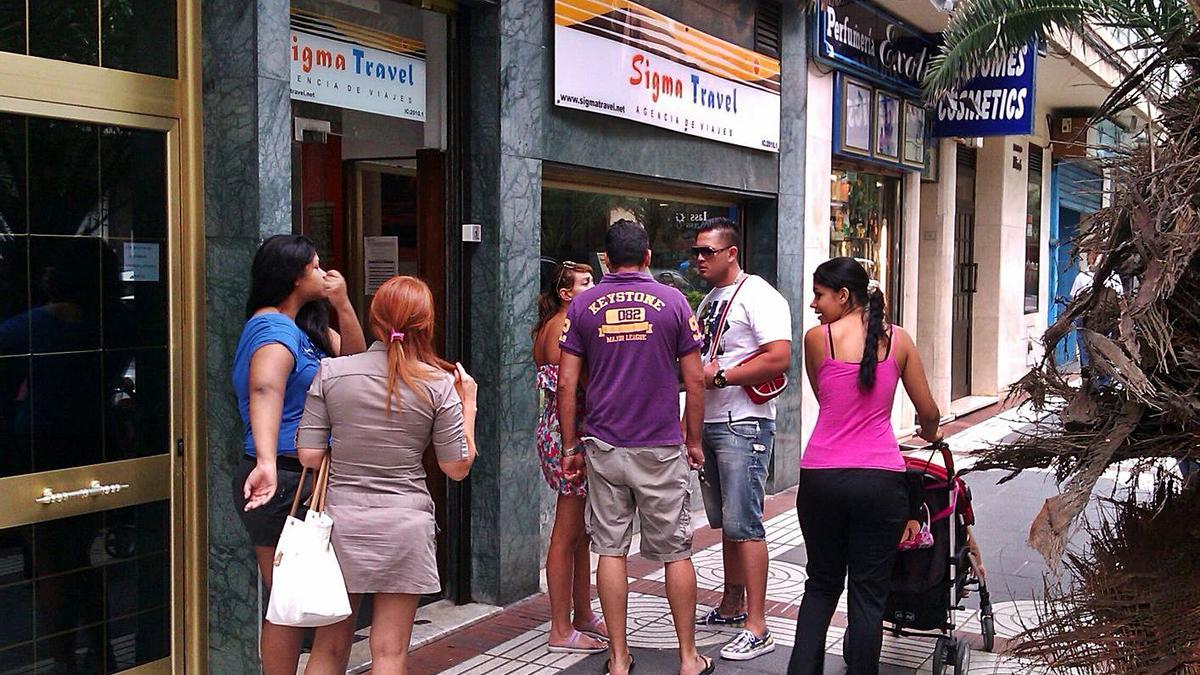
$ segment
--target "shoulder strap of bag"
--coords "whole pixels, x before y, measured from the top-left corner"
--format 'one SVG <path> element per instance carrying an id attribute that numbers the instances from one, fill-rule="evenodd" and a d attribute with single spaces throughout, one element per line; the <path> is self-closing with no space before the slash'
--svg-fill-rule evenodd
<path id="1" fill-rule="evenodd" d="M 733 305 L 733 303 L 745 282 L 749 279 L 751 275 L 745 274 L 735 289 L 721 315 L 718 321 L 716 330 L 711 345 L 711 351 L 709 361 L 715 361 L 717 357 L 718 346 L 723 335 L 727 317 Z"/>
<path id="2" fill-rule="evenodd" d="M 326 452 L 314 484 L 313 498 L 311 509 L 319 513 L 325 510 L 328 483 L 329 479 L 331 459 L 330 454 Z"/>
<path id="3" fill-rule="evenodd" d="M 313 476 L 314 486 L 310 501 L 310 510 L 319 512 L 324 510 L 330 463 L 330 455 L 326 453 L 320 468 Z M 309 467 L 302 467 L 301 474 L 293 500 L 289 515 L 294 518 L 297 513 L 306 476 L 309 471 Z"/>

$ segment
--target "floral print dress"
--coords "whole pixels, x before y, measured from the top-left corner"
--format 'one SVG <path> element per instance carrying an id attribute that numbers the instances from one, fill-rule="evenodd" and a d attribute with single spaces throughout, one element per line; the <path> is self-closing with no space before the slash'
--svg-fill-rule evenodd
<path id="1" fill-rule="evenodd" d="M 536 440 L 541 469 L 549 486 L 561 495 L 572 496 L 584 496 L 587 492 L 585 479 L 570 481 L 564 476 L 562 466 L 562 444 L 559 418 L 557 410 L 557 391 L 559 368 L 557 364 L 546 364 L 537 367 L 537 387 L 543 394 L 544 402 L 536 429 Z M 582 421 L 584 409 L 582 398 L 580 396 L 577 417 L 577 423 Z"/>

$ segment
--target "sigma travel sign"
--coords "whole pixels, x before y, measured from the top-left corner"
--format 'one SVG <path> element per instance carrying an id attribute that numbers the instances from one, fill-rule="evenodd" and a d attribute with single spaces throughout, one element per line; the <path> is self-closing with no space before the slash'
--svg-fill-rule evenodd
<path id="1" fill-rule="evenodd" d="M 391 44 L 370 44 L 371 37 L 353 26 L 321 17 L 293 14 L 289 50 L 292 99 L 424 122 L 426 113 L 426 77 L 423 45 L 416 40 L 397 39 Z"/>
<path id="2" fill-rule="evenodd" d="M 987 65 L 962 87 L 949 93 L 938 102 L 934 110 L 932 132 L 932 137 L 976 137 L 1032 134 L 1034 130 L 1034 100 L 1037 54 L 1035 45 L 1031 43 Z"/>
<path id="3" fill-rule="evenodd" d="M 780 120 L 780 74 L 778 60 L 715 38 L 628 0 L 555 0 L 554 85 L 555 105 L 618 117 L 708 139 L 778 153 Z"/>

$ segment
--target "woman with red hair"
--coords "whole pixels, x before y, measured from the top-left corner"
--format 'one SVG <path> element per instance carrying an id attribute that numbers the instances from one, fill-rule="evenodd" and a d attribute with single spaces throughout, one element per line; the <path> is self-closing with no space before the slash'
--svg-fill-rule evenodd
<path id="1" fill-rule="evenodd" d="M 326 507 L 334 523 L 332 540 L 356 614 L 362 594 L 375 594 L 370 643 L 373 673 L 403 675 L 419 596 L 441 591 L 436 559 L 434 504 L 426 487 L 422 455 L 432 445 L 442 472 L 455 481 L 465 479 L 475 458 L 476 383 L 461 366 L 441 360 L 433 345 L 435 319 L 432 294 L 426 284 L 418 278 L 404 276 L 391 278 L 378 289 L 370 307 L 370 327 L 377 341 L 363 354 L 323 361 L 309 391 L 296 442 L 303 465 L 318 468 L 327 452 L 332 453 Z M 356 619 L 354 615 L 337 624 L 320 629 L 307 668 L 307 674 L 345 673 Z"/>

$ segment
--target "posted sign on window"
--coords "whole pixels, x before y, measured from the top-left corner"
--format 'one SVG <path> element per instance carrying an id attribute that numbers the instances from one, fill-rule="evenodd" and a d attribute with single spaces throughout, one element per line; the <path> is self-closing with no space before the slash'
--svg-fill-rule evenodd
<path id="1" fill-rule="evenodd" d="M 555 0 L 554 84 L 556 105 L 623 118 L 713 140 L 773 152 L 778 152 L 780 120 L 780 72 L 779 61 L 701 32 L 633 2 L 621 0 Z"/>

